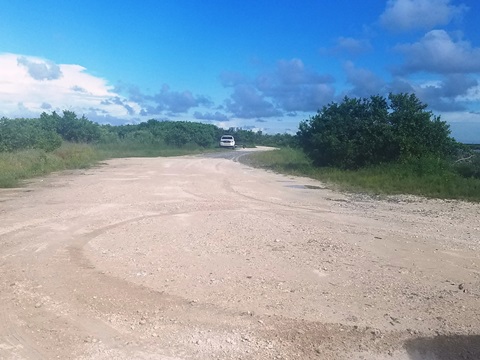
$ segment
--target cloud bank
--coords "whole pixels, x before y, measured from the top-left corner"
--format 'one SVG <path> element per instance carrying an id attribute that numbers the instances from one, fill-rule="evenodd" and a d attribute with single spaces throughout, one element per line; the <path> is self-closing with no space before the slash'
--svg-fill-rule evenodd
<path id="1" fill-rule="evenodd" d="M 252 118 L 277 117 L 297 112 L 316 112 L 320 106 L 333 100 L 335 92 L 334 79 L 331 75 L 324 75 L 306 67 L 300 59 L 293 59 L 289 60 L 279 60 L 272 70 L 263 72 L 252 78 L 247 77 L 246 75 L 234 72 L 226 72 L 221 75 L 221 81 L 224 86 L 233 89 L 231 96 L 225 100 L 225 107 L 234 117 L 245 118 Z"/>
<path id="2" fill-rule="evenodd" d="M 473 47 L 468 41 L 460 40 L 455 41 L 445 30 L 432 30 L 424 35 L 419 41 L 409 44 L 398 45 L 395 49 L 399 52 L 404 54 L 405 58 L 405 62 L 396 72 L 405 74 L 423 71 L 428 72 L 445 74 L 458 73 L 469 73 L 480 72 L 480 48 Z"/>
<path id="3" fill-rule="evenodd" d="M 469 9 L 464 5 L 451 5 L 451 0 L 389 0 L 384 12 L 380 17 L 380 24 L 387 29 L 394 32 L 403 32 L 421 29 L 422 30 L 429 30 L 449 23 L 454 19 L 459 18 Z"/>
<path id="4" fill-rule="evenodd" d="M 140 110 L 138 104 L 127 100 L 114 92 L 112 86 L 108 85 L 106 80 L 89 74 L 83 66 L 68 64 L 56 64 L 48 60 L 35 57 L 11 54 L 0 54 L 0 102 L 2 103 L 1 116 L 14 117 L 20 117 L 39 114 L 44 111 L 61 111 L 65 109 L 85 113 L 109 114 L 114 117 L 123 117 Z"/>
<path id="5" fill-rule="evenodd" d="M 173 117 L 186 113 L 192 108 L 211 105 L 213 103 L 205 96 L 193 94 L 189 91 L 174 91 L 167 85 L 163 85 L 158 92 L 152 95 L 143 94 L 136 86 L 123 86 L 114 87 L 105 79 L 89 74 L 86 68 L 73 64 L 56 64 L 49 60 L 37 57 L 13 54 L 0 54 L 0 101 L 2 105 L 0 115 L 12 118 L 18 117 L 37 116 L 42 112 L 70 110 L 80 114 L 84 114 L 101 123 L 126 123 L 141 120 L 148 117 L 169 115 Z M 226 119 L 217 114 L 212 117 Z M 122 95 L 122 90 L 127 93 Z"/>

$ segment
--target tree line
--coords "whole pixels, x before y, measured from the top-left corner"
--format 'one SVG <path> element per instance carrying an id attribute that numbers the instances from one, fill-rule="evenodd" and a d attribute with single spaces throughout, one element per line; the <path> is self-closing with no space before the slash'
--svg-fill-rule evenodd
<path id="1" fill-rule="evenodd" d="M 388 163 L 406 162 L 422 158 L 454 162 L 459 172 L 468 176 L 480 177 L 480 155 L 472 155 L 472 150 L 465 145 L 457 143 L 451 136 L 449 125 L 431 112 L 413 93 L 390 94 L 386 97 L 376 95 L 368 98 L 345 98 L 339 103 L 334 102 L 325 106 L 309 119 L 301 122 L 296 135 L 282 134 L 271 135 L 239 128 L 222 129 L 214 125 L 187 121 L 160 121 L 152 119 L 138 124 L 124 125 L 101 125 L 89 120 L 84 116 L 78 117 L 73 111 L 64 111 L 61 115 L 55 112 L 50 114 L 42 113 L 39 118 L 29 119 L 0 119 L 0 152 L 10 152 L 25 149 L 38 148 L 49 152 L 57 149 L 64 141 L 77 143 L 142 145 L 163 148 L 212 148 L 217 146 L 220 137 L 225 134 L 234 135 L 237 144 L 247 146 L 264 145 L 280 147 L 300 147 L 316 166 L 335 167 L 345 169 L 354 169 Z"/>
<path id="2" fill-rule="evenodd" d="M 235 136 L 237 144 L 248 146 L 262 145 L 279 146 L 291 146 L 295 141 L 293 136 L 288 134 L 280 134 L 272 135 L 239 128 L 232 128 L 225 130 L 211 124 L 183 121 L 160 121 L 152 119 L 138 124 L 120 125 L 101 125 L 89 120 L 84 116 L 78 117 L 73 111 L 64 111 L 61 115 L 56 112 L 50 114 L 42 113 L 39 118 L 25 118 L 9 119 L 4 117 L 0 119 L 0 152 L 9 152 L 34 148 L 52 151 L 60 147 L 63 141 L 78 143 L 100 144 L 123 143 L 150 145 L 162 147 L 187 148 L 212 148 L 218 145 L 219 138 L 226 133 Z"/>

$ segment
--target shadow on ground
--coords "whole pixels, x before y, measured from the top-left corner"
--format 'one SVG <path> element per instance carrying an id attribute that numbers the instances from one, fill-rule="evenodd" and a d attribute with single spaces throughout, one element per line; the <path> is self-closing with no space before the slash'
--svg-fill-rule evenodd
<path id="1" fill-rule="evenodd" d="M 480 335 L 468 336 L 458 336 L 439 336 L 432 338 L 420 338 L 409 340 L 405 343 L 405 348 L 411 360 L 480 360 Z"/>

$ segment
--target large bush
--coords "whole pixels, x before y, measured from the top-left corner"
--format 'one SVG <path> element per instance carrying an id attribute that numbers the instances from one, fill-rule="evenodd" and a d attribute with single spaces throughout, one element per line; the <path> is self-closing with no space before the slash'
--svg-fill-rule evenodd
<path id="1" fill-rule="evenodd" d="M 0 152 L 9 152 L 28 149 L 41 149 L 47 151 L 52 151 L 60 146 L 62 142 L 61 137 L 57 134 L 55 130 L 43 126 L 42 122 L 37 119 L 16 119 L 0 118 Z"/>
<path id="2" fill-rule="evenodd" d="M 91 143 L 100 141 L 102 137 L 102 133 L 100 125 L 89 120 L 83 115 L 80 119 L 73 111 L 63 111 L 62 117 L 55 112 L 51 114 L 41 113 L 40 120 L 44 127 L 56 131 L 65 141 L 79 143 Z"/>
<path id="3" fill-rule="evenodd" d="M 300 145 L 317 166 L 333 166 L 351 169 L 371 165 L 428 156 L 446 157 L 454 152 L 456 143 L 450 136 L 449 126 L 438 117 L 426 110 L 427 106 L 419 101 L 414 94 L 405 94 L 390 94 L 387 99 L 380 96 L 373 96 L 367 99 L 358 99 L 345 97 L 341 104 L 333 103 L 323 107 L 317 114 L 306 121 L 301 122 L 297 136 Z"/>
<path id="4" fill-rule="evenodd" d="M 454 169 L 462 176 L 468 178 L 473 178 L 480 179 L 480 153 L 472 153 L 471 155 L 463 159 L 461 159 L 454 164 Z"/>

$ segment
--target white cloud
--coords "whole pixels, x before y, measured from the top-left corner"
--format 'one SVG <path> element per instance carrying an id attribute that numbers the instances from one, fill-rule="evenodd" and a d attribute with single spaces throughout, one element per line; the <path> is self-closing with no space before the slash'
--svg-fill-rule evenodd
<path id="1" fill-rule="evenodd" d="M 399 45 L 395 49 L 405 54 L 405 64 L 397 71 L 404 74 L 422 71 L 441 73 L 471 73 L 480 71 L 480 48 L 473 48 L 469 42 L 460 40 L 455 42 L 445 30 L 432 30 L 425 35 L 421 40 L 412 44 Z"/>
<path id="2" fill-rule="evenodd" d="M 247 84 L 244 84 L 235 86 L 234 91 L 230 98 L 225 101 L 227 110 L 232 113 L 234 117 L 243 118 L 268 117 L 281 116 L 282 112 L 273 105 L 270 101 L 266 99 L 264 94 L 260 93 L 255 87 Z"/>
<path id="3" fill-rule="evenodd" d="M 113 87 L 109 85 L 106 80 L 89 74 L 86 68 L 73 64 L 55 64 L 51 61 L 35 57 L 12 54 L 0 54 L 0 102 L 3 106 L 0 110 L 0 116 L 17 117 L 38 114 L 46 110 L 53 111 L 71 110 L 82 114 L 90 112 L 94 109 L 99 113 L 107 113 L 111 116 L 127 118 L 133 112 L 140 112 L 140 106 L 134 102 L 128 101 L 113 91 Z M 121 98 L 122 102 L 113 102 L 108 100 L 114 98 Z"/>
<path id="4" fill-rule="evenodd" d="M 194 118 L 199 120 L 216 121 L 228 121 L 228 116 L 224 114 L 217 111 L 214 113 L 208 112 L 202 113 L 198 111 L 195 111 L 193 115 Z"/>
<path id="5" fill-rule="evenodd" d="M 349 37 L 341 37 L 337 39 L 337 47 L 338 51 L 343 51 L 348 52 L 353 54 L 357 54 L 365 52 L 370 51 L 372 47 L 368 40 L 362 40 L 356 39 Z"/>
<path id="6" fill-rule="evenodd" d="M 364 39 L 357 39 L 350 37 L 340 37 L 336 39 L 336 44 L 331 49 L 323 48 L 319 51 L 323 54 L 328 54 L 336 56 L 342 54 L 354 56 L 362 54 L 368 52 L 372 50 L 372 46 L 368 40 Z"/>
<path id="7" fill-rule="evenodd" d="M 470 87 L 464 95 L 458 97 L 458 100 L 463 101 L 473 102 L 477 102 L 480 103 L 480 85 L 474 86 Z M 479 78 L 478 83 L 480 84 L 480 80 Z"/>
<path id="8" fill-rule="evenodd" d="M 385 91 L 385 81 L 369 70 L 364 68 L 357 68 L 353 62 L 348 61 L 344 64 L 344 68 L 347 78 L 347 82 L 354 86 L 348 92 L 348 96 L 359 97 L 368 97 L 374 95 L 383 94 Z"/>
<path id="9" fill-rule="evenodd" d="M 291 112 L 302 111 L 316 111 L 323 105 L 333 100 L 335 90 L 333 85 L 334 79 L 331 75 L 324 75 L 306 67 L 301 59 L 279 60 L 272 71 L 263 73 L 258 76 L 255 81 L 256 88 L 265 96 L 271 98 L 273 102 L 283 111 Z M 264 117 L 260 114 L 259 117 Z"/>
<path id="10" fill-rule="evenodd" d="M 62 73 L 59 66 L 49 61 L 32 61 L 27 58 L 23 56 L 17 59 L 17 63 L 26 67 L 29 74 L 33 79 L 38 80 L 52 80 L 60 78 L 62 75 Z"/>
<path id="11" fill-rule="evenodd" d="M 461 16 L 468 8 L 464 5 L 455 6 L 450 4 L 451 0 L 388 0 L 386 8 L 380 19 L 381 25 L 390 30 L 399 32 L 417 29 L 433 29 L 435 26 L 448 24 L 453 18 Z"/>

